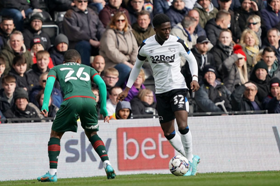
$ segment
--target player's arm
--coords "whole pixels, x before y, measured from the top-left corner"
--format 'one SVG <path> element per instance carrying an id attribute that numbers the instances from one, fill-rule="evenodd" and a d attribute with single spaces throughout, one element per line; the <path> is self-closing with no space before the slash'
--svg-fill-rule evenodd
<path id="1" fill-rule="evenodd" d="M 47 80 L 46 85 L 44 92 L 44 97 L 42 106 L 41 110 L 42 114 L 46 116 L 46 114 L 49 110 L 49 100 L 53 89 L 53 85 L 54 85 L 56 79 L 55 76 L 49 76 Z"/>
<path id="2" fill-rule="evenodd" d="M 126 87 L 123 91 L 123 92 L 119 94 L 117 99 L 122 101 L 123 100 L 126 98 L 130 89 L 133 85 L 138 76 L 142 66 L 144 63 L 146 59 L 145 55 L 141 54 L 143 53 L 142 50 L 144 48 L 142 48 L 145 44 L 144 42 L 140 47 L 137 57 L 136 62 L 130 74 Z"/>
<path id="3" fill-rule="evenodd" d="M 192 75 L 192 79 L 191 86 L 190 88 L 194 91 L 197 91 L 199 89 L 198 78 L 198 67 L 197 62 L 193 54 L 186 45 L 183 40 L 179 39 L 178 42 L 181 43 L 180 48 L 180 54 L 185 57 L 185 61 L 186 59 L 189 64 L 189 67 Z"/>
<path id="4" fill-rule="evenodd" d="M 103 80 L 97 73 L 93 76 L 93 79 L 94 83 L 98 86 L 100 94 L 100 101 L 101 103 L 100 112 L 104 117 L 104 119 L 107 115 L 108 117 L 108 112 L 106 108 L 107 91 L 105 82 Z"/>

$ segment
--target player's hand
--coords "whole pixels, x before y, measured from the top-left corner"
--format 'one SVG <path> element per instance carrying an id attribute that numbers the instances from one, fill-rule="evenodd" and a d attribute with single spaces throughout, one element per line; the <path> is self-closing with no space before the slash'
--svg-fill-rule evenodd
<path id="1" fill-rule="evenodd" d="M 110 119 L 109 116 L 106 116 L 105 118 L 104 116 L 104 123 L 106 123 L 107 122 L 108 124 Z"/>
<path id="2" fill-rule="evenodd" d="M 124 91 L 123 89 L 123 92 L 122 92 L 118 95 L 117 100 L 122 101 L 127 97 L 128 93 L 130 88 L 126 87 Z"/>
<path id="3" fill-rule="evenodd" d="M 42 110 L 41 113 L 44 117 L 48 117 L 48 111 L 46 110 Z"/>
<path id="4" fill-rule="evenodd" d="M 193 80 L 190 85 L 191 86 L 191 90 L 194 92 L 196 92 L 200 87 L 197 81 Z"/>

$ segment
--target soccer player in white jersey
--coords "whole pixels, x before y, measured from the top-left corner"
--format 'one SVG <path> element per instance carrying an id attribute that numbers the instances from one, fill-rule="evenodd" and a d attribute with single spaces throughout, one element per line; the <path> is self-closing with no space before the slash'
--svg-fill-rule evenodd
<path id="1" fill-rule="evenodd" d="M 180 56 L 184 56 L 189 63 L 189 65 L 192 75 L 191 90 L 196 92 L 199 88 L 198 79 L 198 69 L 196 60 L 192 53 L 181 39 L 174 36 L 170 35 L 171 25 L 169 17 L 164 14 L 158 14 L 153 18 L 153 23 L 156 34 L 143 41 L 143 42 L 139 49 L 138 53 L 137 60 L 132 70 L 128 81 L 127 86 L 124 90 L 118 97 L 119 100 L 123 100 L 127 95 L 129 91 L 136 79 L 145 60 L 148 60 L 151 65 L 155 82 L 157 105 L 158 114 L 160 123 L 165 136 L 176 150 L 186 157 L 190 162 L 190 169 L 184 176 L 196 175 L 197 169 L 197 165 L 200 161 L 200 157 L 192 154 L 192 135 L 187 123 L 188 117 L 188 113 L 186 110 L 187 99 L 186 97 L 188 89 L 184 78 L 180 71 Z M 176 119 L 180 135 L 175 132 L 174 123 L 176 117 Z"/>

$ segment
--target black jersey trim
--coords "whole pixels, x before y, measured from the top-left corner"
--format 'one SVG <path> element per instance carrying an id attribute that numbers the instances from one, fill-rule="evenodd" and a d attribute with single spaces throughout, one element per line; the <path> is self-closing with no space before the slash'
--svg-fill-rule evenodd
<path id="1" fill-rule="evenodd" d="M 147 40 L 144 40 L 141 44 L 139 48 L 137 58 L 142 61 L 143 61 L 147 58 L 146 57 L 139 55 L 139 53 L 141 49 L 146 43 L 144 42 Z"/>
<path id="2" fill-rule="evenodd" d="M 182 39 L 178 39 L 177 42 L 181 43 L 188 54 L 189 54 L 190 50 L 189 49 L 186 45 Z"/>

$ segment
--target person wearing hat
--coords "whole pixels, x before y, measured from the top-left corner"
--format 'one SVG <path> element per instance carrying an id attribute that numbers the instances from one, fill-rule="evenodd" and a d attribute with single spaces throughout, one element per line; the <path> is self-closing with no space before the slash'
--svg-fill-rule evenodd
<path id="1" fill-rule="evenodd" d="M 168 10 L 167 9 L 166 15 L 170 18 L 171 22 L 171 26 L 172 28 L 179 23 L 181 23 L 185 16 L 188 14 L 189 10 L 186 6 L 185 8 L 185 2 L 182 0 L 173 0 L 172 3 L 172 4 Z"/>
<path id="2" fill-rule="evenodd" d="M 247 60 L 245 52 L 242 50 L 242 46 L 237 44 L 236 44 L 233 49 L 233 55 L 229 56 L 224 62 L 223 64 L 223 68 L 222 68 L 224 72 L 223 71 L 224 76 L 223 81 L 226 87 L 232 92 L 234 91 L 236 85 L 241 84 L 245 84 L 248 80 L 247 62 L 245 61 Z"/>
<path id="3" fill-rule="evenodd" d="M 258 92 L 258 88 L 256 84 L 250 81 L 237 87 L 236 88 L 232 93 L 231 96 L 231 100 L 232 110 L 235 111 L 259 111 L 263 109 L 262 104 L 263 103 L 259 101 L 257 96 L 256 96 Z"/>
<path id="4" fill-rule="evenodd" d="M 237 9 L 235 11 L 238 15 L 239 13 L 239 20 L 238 18 L 239 26 L 242 33 L 247 27 L 247 19 L 252 15 L 257 15 L 261 17 L 261 14 L 259 10 L 261 10 L 263 2 L 264 1 L 256 1 L 259 3 L 255 3 L 257 2 L 253 0 L 240 0 L 241 6 Z"/>
<path id="5" fill-rule="evenodd" d="M 206 25 L 205 24 L 205 29 L 207 36 L 212 44 L 215 45 L 217 44 L 218 38 L 222 30 L 228 29 L 230 25 L 231 20 L 231 16 L 229 12 L 224 10 L 222 10 L 218 12 L 216 18 L 214 18 L 208 21 Z"/>
<path id="6" fill-rule="evenodd" d="M 24 29 L 23 33 L 24 39 L 24 41 L 26 48 L 30 50 L 32 46 L 33 38 L 36 36 L 40 36 L 41 39 L 44 44 L 45 51 L 46 50 L 48 50 L 51 45 L 51 42 L 49 37 L 47 33 L 46 33 L 42 30 L 43 18 L 43 14 L 39 12 L 40 13 L 36 12 L 37 13 L 33 13 L 30 18 L 30 24 L 28 28 Z"/>
<path id="7" fill-rule="evenodd" d="M 214 56 L 210 53 L 208 52 L 210 48 L 210 42 L 206 36 L 201 36 L 197 38 L 196 43 L 196 44 L 191 50 L 196 59 L 198 66 L 198 78 L 199 82 L 201 82 L 203 78 L 203 69 L 206 65 L 210 65 L 214 66 L 215 62 Z"/>
<path id="8" fill-rule="evenodd" d="M 206 65 L 203 69 L 203 80 L 201 84 L 200 85 L 200 89 L 196 92 L 195 96 L 195 100 L 198 107 L 196 112 L 226 112 L 231 111 L 230 96 L 231 92 L 219 81 L 216 78 L 216 71 L 215 67 L 210 65 Z"/>
<path id="9" fill-rule="evenodd" d="M 50 56 L 53 62 L 54 66 L 62 64 L 64 60 L 64 53 L 68 50 L 69 42 L 69 41 L 66 35 L 62 34 L 60 34 L 56 36 L 54 44 L 49 50 Z"/>
<path id="10" fill-rule="evenodd" d="M 35 36 L 32 41 L 31 48 L 31 54 L 33 58 L 33 63 L 36 64 L 37 62 L 36 54 L 37 52 L 45 50 L 45 44 L 42 40 L 40 36 Z M 49 56 L 49 61 L 48 68 L 50 68 L 50 69 L 54 66 L 51 58 Z"/>
<path id="11" fill-rule="evenodd" d="M 217 8 L 215 8 L 211 2 L 211 0 L 197 0 L 197 1 L 194 6 L 194 9 L 198 11 L 199 13 L 200 18 L 199 21 L 201 27 L 204 28 L 207 22 L 211 19 L 216 17 L 216 15 L 218 12 Z"/>
<path id="12" fill-rule="evenodd" d="M 268 95 L 270 90 L 269 86 L 269 82 L 271 78 L 269 77 L 268 72 L 268 68 L 267 64 L 263 61 L 259 61 L 254 67 L 250 76 L 249 80 L 256 84 L 258 88 L 258 92 L 257 94 L 258 100 L 262 102 L 267 95 Z"/>
<path id="13" fill-rule="evenodd" d="M 269 95 L 265 98 L 263 102 L 264 108 L 264 109 L 268 110 L 268 113 L 280 113 L 280 79 L 278 78 L 272 78 L 270 82 L 270 91 Z"/>
<path id="14" fill-rule="evenodd" d="M 13 123 L 20 123 L 33 122 L 35 118 L 36 122 L 40 122 L 40 112 L 38 108 L 33 104 L 31 102 L 29 105 L 29 101 L 28 92 L 23 88 L 17 88 L 15 91 L 14 96 L 14 100 L 15 100 L 14 104 L 10 109 L 3 113 L 8 120 L 8 122 L 10 118 L 31 118 L 31 120 L 25 120 L 21 121 L 20 119 L 11 121 Z"/>

